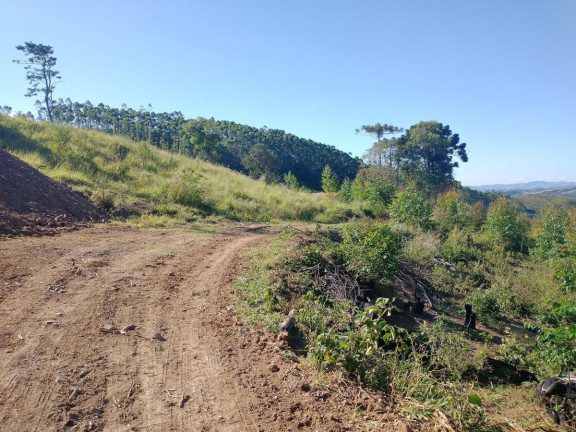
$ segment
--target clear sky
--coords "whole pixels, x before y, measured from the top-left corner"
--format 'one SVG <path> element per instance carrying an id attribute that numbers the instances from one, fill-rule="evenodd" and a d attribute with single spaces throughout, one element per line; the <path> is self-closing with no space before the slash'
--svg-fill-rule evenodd
<path id="1" fill-rule="evenodd" d="M 63 78 L 53 96 L 119 107 L 124 103 L 137 109 L 150 103 L 155 111 L 181 111 L 187 118 L 208 117 L 261 127 L 276 128 L 334 146 L 359 157 L 373 143 L 369 137 L 355 135 L 355 129 L 365 124 L 388 123 L 406 128 L 422 120 L 436 120 L 449 125 L 468 145 L 469 162 L 456 170 L 456 178 L 466 185 L 508 183 L 536 180 L 576 180 L 576 0 L 344 0 L 219 0 L 203 1 L 187 0 L 8 1 L 1 2 L 2 22 L 0 29 L 0 103 L 22 111 L 34 111 L 34 99 L 23 97 L 27 86 L 23 67 L 10 61 L 22 55 L 14 47 L 28 40 L 53 46 Z"/>

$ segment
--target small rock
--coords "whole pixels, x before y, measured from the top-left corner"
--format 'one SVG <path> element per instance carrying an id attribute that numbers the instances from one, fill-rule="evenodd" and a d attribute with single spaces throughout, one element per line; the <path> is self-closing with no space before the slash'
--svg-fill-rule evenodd
<path id="1" fill-rule="evenodd" d="M 162 342 L 166 341 L 168 340 L 159 333 L 155 333 L 154 337 L 152 338 Z"/>
<path id="2" fill-rule="evenodd" d="M 18 334 L 18 339 L 20 340 L 24 340 L 24 336 L 22 334 Z"/>
<path id="3" fill-rule="evenodd" d="M 47 320 L 49 321 L 46 321 L 45 325 L 47 326 L 52 325 L 56 325 L 56 321 L 52 320 Z"/>
<path id="4" fill-rule="evenodd" d="M 278 372 L 281 369 L 275 364 L 270 364 L 268 367 L 269 370 L 274 373 Z"/>
<path id="5" fill-rule="evenodd" d="M 56 383 L 62 383 L 64 381 L 62 377 L 58 376 L 55 380 Z"/>
<path id="6" fill-rule="evenodd" d="M 107 324 L 101 327 L 101 331 L 105 333 L 110 333 L 116 330 L 116 327 L 112 324 Z"/>
<path id="7" fill-rule="evenodd" d="M 86 369 L 82 371 L 79 375 L 80 378 L 82 378 L 86 376 L 87 374 L 88 376 L 89 370 L 86 370 Z"/>

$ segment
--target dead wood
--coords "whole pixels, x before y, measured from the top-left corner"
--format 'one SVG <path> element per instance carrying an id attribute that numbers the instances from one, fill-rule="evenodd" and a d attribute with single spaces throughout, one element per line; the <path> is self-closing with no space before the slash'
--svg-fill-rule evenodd
<path id="1" fill-rule="evenodd" d="M 349 276 L 346 272 L 341 270 L 339 266 L 336 266 L 333 271 L 328 272 L 319 278 L 320 284 L 324 287 L 324 291 L 331 297 L 338 300 L 349 300 L 356 301 L 361 293 L 361 289 L 356 279 Z"/>
<path id="2" fill-rule="evenodd" d="M 290 330 L 294 324 L 297 311 L 296 309 L 291 309 L 287 316 L 280 327 L 280 331 L 278 337 L 278 341 L 283 343 L 287 342 L 289 335 Z"/>
<path id="3" fill-rule="evenodd" d="M 401 288 L 405 291 L 411 290 L 416 298 L 419 297 L 417 291 L 425 299 L 428 304 L 430 308 L 433 308 L 433 303 L 429 296 L 428 297 L 427 288 L 424 282 L 419 279 L 418 276 L 413 273 L 409 270 L 407 265 L 401 262 L 399 266 L 399 269 L 395 276 L 396 281 Z"/>
<path id="4" fill-rule="evenodd" d="M 268 228 L 271 226 L 269 225 L 265 226 L 251 227 L 246 229 L 246 232 L 255 232 L 262 229 Z"/>

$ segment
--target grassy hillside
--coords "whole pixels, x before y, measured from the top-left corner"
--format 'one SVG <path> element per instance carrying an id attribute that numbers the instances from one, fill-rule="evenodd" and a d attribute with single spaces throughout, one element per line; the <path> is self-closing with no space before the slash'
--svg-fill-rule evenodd
<path id="1" fill-rule="evenodd" d="M 270 185 L 222 167 L 157 149 L 145 143 L 135 143 L 127 139 L 98 132 L 78 129 L 68 126 L 40 123 L 23 118 L 16 118 L 0 115 L 0 147 L 12 153 L 50 177 L 86 194 L 99 204 L 120 215 L 135 213 L 144 213 L 143 218 L 152 223 L 164 224 L 173 221 L 189 221 L 208 216 L 218 216 L 234 220 L 256 221 L 295 220 L 328 223 L 340 222 L 353 216 L 354 212 L 350 206 L 331 199 L 311 195 L 305 192 L 291 190 L 281 185 Z"/>

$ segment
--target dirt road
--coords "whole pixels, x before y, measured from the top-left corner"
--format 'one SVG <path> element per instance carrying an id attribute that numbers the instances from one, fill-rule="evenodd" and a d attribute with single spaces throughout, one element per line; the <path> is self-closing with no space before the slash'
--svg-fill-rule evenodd
<path id="1" fill-rule="evenodd" d="M 297 366 L 285 360 L 270 338 L 241 326 L 230 311 L 230 291 L 242 250 L 265 240 L 265 236 L 238 231 L 226 234 L 203 234 L 180 231 L 149 231 L 104 225 L 51 237 L 22 237 L 0 241 L 0 431 L 209 431 L 352 430 L 326 403 L 328 395 L 311 392 Z"/>

